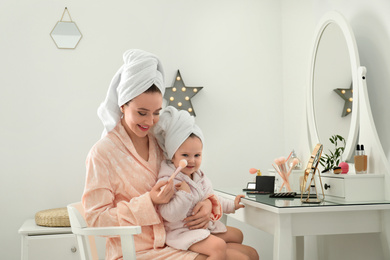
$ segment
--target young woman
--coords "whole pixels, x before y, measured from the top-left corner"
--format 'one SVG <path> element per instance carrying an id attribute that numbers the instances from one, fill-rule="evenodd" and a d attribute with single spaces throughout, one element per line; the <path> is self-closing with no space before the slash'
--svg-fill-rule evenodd
<path id="1" fill-rule="evenodd" d="M 173 259 L 206 259 L 202 255 L 189 251 L 180 251 L 164 245 L 166 236 L 162 219 L 157 210 L 157 205 L 169 202 L 174 192 L 172 182 L 164 182 L 156 183 L 163 155 L 155 139 L 151 134 L 151 128 L 159 121 L 159 115 L 162 105 L 163 94 L 165 90 L 162 65 L 155 55 L 139 50 L 128 50 L 123 55 L 124 63 L 112 80 L 105 100 L 98 109 L 98 114 L 104 125 L 104 131 L 101 139 L 91 148 L 86 161 L 87 173 L 85 187 L 82 200 L 85 211 L 87 223 L 91 226 L 115 226 L 138 225 L 142 226 L 142 233 L 134 237 L 137 254 L 137 259 Z M 208 227 L 211 211 L 211 199 L 206 199 L 197 204 L 193 211 L 194 215 L 186 219 L 190 227 L 195 229 Z M 120 238 L 114 237 L 108 237 L 106 247 L 106 259 L 122 259 Z M 159 197 L 158 195 L 163 184 L 167 186 Z"/>

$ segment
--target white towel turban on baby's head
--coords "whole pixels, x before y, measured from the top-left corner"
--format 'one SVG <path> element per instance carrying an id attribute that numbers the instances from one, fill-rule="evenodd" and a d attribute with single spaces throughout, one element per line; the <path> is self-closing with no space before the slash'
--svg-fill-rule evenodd
<path id="1" fill-rule="evenodd" d="M 182 144 L 192 133 L 199 137 L 204 145 L 204 139 L 203 134 L 201 130 L 195 123 L 194 117 L 190 115 L 187 111 L 182 110 L 178 111 L 177 109 L 172 106 L 167 106 L 163 111 L 160 116 L 159 122 L 155 125 L 154 130 L 155 136 L 167 159 L 172 159 L 174 155 L 177 150 Z"/>
<path id="2" fill-rule="evenodd" d="M 124 63 L 114 76 L 111 82 L 105 99 L 98 109 L 98 115 L 103 123 L 105 129 L 104 130 L 102 136 L 103 137 L 116 126 L 122 115 L 120 107 L 139 95 L 143 93 L 153 85 L 157 86 L 163 95 L 165 91 L 163 69 L 160 60 L 153 54 L 141 50 L 134 49 L 126 51 L 123 55 Z"/>

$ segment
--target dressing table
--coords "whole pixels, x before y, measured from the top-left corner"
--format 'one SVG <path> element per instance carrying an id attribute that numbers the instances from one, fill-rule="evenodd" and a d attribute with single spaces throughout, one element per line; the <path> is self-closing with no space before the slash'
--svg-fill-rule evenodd
<path id="1" fill-rule="evenodd" d="M 385 218 L 385 212 L 390 213 L 390 201 L 379 201 L 367 203 L 339 203 L 327 201 L 320 204 L 302 204 L 300 198 L 288 199 L 279 199 L 271 198 L 266 194 L 262 195 L 247 195 L 241 200 L 245 207 L 228 216 L 257 228 L 270 234 L 274 235 L 273 260 L 292 260 L 297 259 L 314 260 L 319 259 L 316 246 L 316 243 L 312 243 L 310 256 L 303 256 L 303 242 L 304 236 L 369 233 L 379 233 L 388 238 L 390 234 L 385 234 L 383 228 L 389 220 Z M 236 195 L 243 194 L 242 189 L 236 188 L 219 188 L 215 190 L 216 195 L 229 199 L 234 199 Z"/>
<path id="2" fill-rule="evenodd" d="M 338 134 L 346 138 L 345 150 L 342 155 L 342 161 L 351 163 L 349 174 L 322 174 L 322 181 L 329 199 L 342 202 L 367 201 L 382 199 L 390 200 L 390 167 L 380 142 L 371 111 L 366 80 L 367 76 L 367 69 L 360 65 L 358 49 L 352 29 L 342 15 L 336 12 L 330 12 L 324 15 L 316 29 L 310 65 L 307 93 L 306 115 L 308 134 L 308 143 L 311 150 L 318 143 L 323 144 L 326 154 L 333 146 L 328 139 L 332 135 Z M 368 160 L 367 174 L 355 174 L 353 165 L 355 149 L 357 144 L 364 144 Z M 349 102 L 340 98 L 336 93 L 336 89 L 351 89 L 353 98 Z M 347 106 L 351 111 L 347 116 L 344 112 Z"/>
<path id="3" fill-rule="evenodd" d="M 299 259 L 314 260 L 321 259 L 318 253 L 316 236 L 323 235 L 357 234 L 378 233 L 382 241 L 384 259 L 390 259 L 390 172 L 389 163 L 382 148 L 371 113 L 366 81 L 367 73 L 366 68 L 360 65 L 356 41 L 352 29 L 341 14 L 334 12 L 328 12 L 320 21 L 316 29 L 310 64 L 310 70 L 307 90 L 306 119 L 308 134 L 308 144 L 310 151 L 319 143 L 324 145 L 324 152 L 328 151 L 332 144 L 327 142 L 329 137 L 335 134 L 342 135 L 346 140 L 346 146 L 341 160 L 352 164 L 356 144 L 364 144 L 368 159 L 368 174 L 321 174 L 322 187 L 325 191 L 325 200 L 318 204 L 302 203 L 300 198 L 287 199 L 271 198 L 267 195 L 247 195 L 241 201 L 246 207 L 229 216 L 266 232 L 274 235 L 273 260 L 288 260 Z M 352 90 L 351 114 L 342 117 L 343 109 L 345 102 L 333 91 L 338 88 Z M 236 195 L 245 193 L 241 189 L 230 187 L 216 187 L 217 195 L 233 200 Z M 303 255 L 303 246 L 307 246 L 310 241 L 309 250 L 304 250 L 311 255 Z M 309 241 L 305 240 L 305 236 L 312 236 Z"/>

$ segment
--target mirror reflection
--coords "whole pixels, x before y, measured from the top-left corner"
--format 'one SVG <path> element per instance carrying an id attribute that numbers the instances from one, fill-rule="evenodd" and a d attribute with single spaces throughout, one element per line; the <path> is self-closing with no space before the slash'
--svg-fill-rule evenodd
<path id="1" fill-rule="evenodd" d="M 330 143 L 329 139 L 332 135 L 337 134 L 342 136 L 347 140 L 351 121 L 351 113 L 343 117 L 342 114 L 344 109 L 345 101 L 333 89 L 348 89 L 352 87 L 352 78 L 351 65 L 347 43 L 340 27 L 334 23 L 329 23 L 324 29 L 319 41 L 315 58 L 314 66 L 313 89 L 313 98 L 315 122 L 317 130 L 319 142 L 324 145 L 324 153 L 333 148 L 333 144 Z"/>

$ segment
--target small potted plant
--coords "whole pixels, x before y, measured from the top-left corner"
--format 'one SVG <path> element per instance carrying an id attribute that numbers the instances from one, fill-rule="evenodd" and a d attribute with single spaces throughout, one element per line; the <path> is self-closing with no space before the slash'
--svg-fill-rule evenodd
<path id="1" fill-rule="evenodd" d="M 325 169 L 321 172 L 331 172 L 335 170 L 335 167 L 338 171 L 340 167 L 338 167 L 338 166 L 341 161 L 341 157 L 345 149 L 346 144 L 345 140 L 342 136 L 338 135 L 334 135 L 329 138 L 330 142 L 334 145 L 334 151 L 329 150 L 329 153 L 325 153 L 320 159 L 320 163 L 324 168 Z"/>

